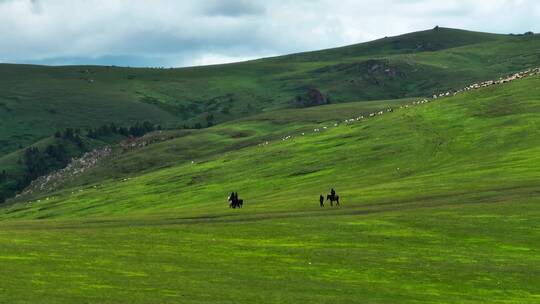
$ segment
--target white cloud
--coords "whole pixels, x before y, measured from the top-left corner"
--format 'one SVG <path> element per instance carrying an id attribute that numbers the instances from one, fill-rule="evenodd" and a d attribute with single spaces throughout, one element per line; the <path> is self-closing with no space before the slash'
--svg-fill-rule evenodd
<path id="1" fill-rule="evenodd" d="M 539 28 L 540 4 L 534 0 L 387 0 L 373 1 L 351 0 L 301 0 L 297 1 L 279 0 L 258 1 L 254 0 L 185 0 L 181 1 L 167 0 L 0 0 L 0 58 L 13 62 L 81 62 L 93 62 L 100 58 L 105 62 L 125 64 L 122 58 L 128 58 L 131 65 L 137 58 L 141 58 L 141 65 L 186 65 L 220 63 L 258 57 L 339 46 L 417 30 L 431 28 L 435 25 L 501 33 L 535 31 Z"/>
<path id="2" fill-rule="evenodd" d="M 252 60 L 258 58 L 254 56 L 248 57 L 250 56 L 229 56 L 218 54 L 203 54 L 193 61 L 192 65 L 196 66 L 200 66 L 218 64 L 223 64 L 243 61 Z M 179 65 L 183 65 L 181 61 Z"/>

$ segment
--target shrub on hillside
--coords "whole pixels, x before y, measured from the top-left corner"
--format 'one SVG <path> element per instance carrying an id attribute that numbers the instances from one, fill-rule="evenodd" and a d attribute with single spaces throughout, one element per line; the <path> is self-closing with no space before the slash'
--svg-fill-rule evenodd
<path id="1" fill-rule="evenodd" d="M 156 130 L 161 130 L 161 126 L 156 126 L 146 120 L 145 122 L 141 123 L 137 122 L 135 125 L 127 127 L 118 127 L 113 123 L 94 128 L 88 130 L 87 135 L 90 138 L 96 139 L 108 137 L 113 135 L 117 135 L 139 137 Z"/>

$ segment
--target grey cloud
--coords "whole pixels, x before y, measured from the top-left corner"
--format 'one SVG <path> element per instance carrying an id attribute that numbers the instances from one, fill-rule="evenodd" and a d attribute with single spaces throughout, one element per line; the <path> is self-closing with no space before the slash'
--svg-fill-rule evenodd
<path id="1" fill-rule="evenodd" d="M 42 10 L 41 4 L 39 0 L 30 0 L 31 6 L 31 11 L 35 14 L 39 14 L 43 11 Z"/>
<path id="2" fill-rule="evenodd" d="M 237 17 L 255 15 L 261 15 L 265 13 L 265 8 L 260 4 L 263 2 L 244 0 L 220 0 L 211 0 L 204 3 L 205 7 L 203 10 L 205 13 L 211 16 L 218 16 Z"/>
<path id="3" fill-rule="evenodd" d="M 236 0 L 177 1 L 171 0 L 0 0 L 0 60 L 10 62 L 25 62 L 51 64 L 109 64 L 139 66 L 180 66 L 223 62 L 340 46 L 432 27 L 436 25 L 502 33 L 536 31 L 540 25 L 540 5 L 534 0 L 412 0 L 381 0 L 377 1 L 341 0 L 338 5 L 335 0 L 268 0 L 264 1 Z"/>

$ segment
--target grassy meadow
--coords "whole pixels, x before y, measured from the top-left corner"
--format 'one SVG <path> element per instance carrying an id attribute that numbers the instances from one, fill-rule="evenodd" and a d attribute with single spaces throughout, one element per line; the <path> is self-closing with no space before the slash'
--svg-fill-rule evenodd
<path id="1" fill-rule="evenodd" d="M 40 193 L 15 200 L 0 210 L 0 302 L 72 303 L 77 302 L 108 303 L 251 303 L 255 302 L 372 303 L 540 303 L 540 200 L 540 115 L 540 76 L 400 109 L 413 100 L 352 103 L 267 112 L 202 130 L 167 131 L 175 138 L 125 153 L 120 152 L 52 193 Z M 318 196 L 334 187 L 342 199 L 340 208 L 319 208 Z M 241 211 L 227 208 L 226 196 L 236 190 L 246 203 Z M 351 124 L 343 121 L 390 107 L 396 110 Z"/>

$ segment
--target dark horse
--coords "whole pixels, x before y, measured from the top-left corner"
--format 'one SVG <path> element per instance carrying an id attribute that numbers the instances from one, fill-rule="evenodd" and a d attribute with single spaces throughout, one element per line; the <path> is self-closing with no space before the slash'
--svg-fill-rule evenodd
<path id="1" fill-rule="evenodd" d="M 339 195 L 335 194 L 331 195 L 333 194 L 328 194 L 326 200 L 330 200 L 330 204 L 332 208 L 334 200 L 336 202 L 336 206 L 340 206 L 339 199 Z"/>
<path id="2" fill-rule="evenodd" d="M 232 208 L 242 208 L 243 206 L 243 200 L 238 198 L 238 194 L 233 192 L 229 197 L 228 200 L 230 202 L 229 207 Z"/>

